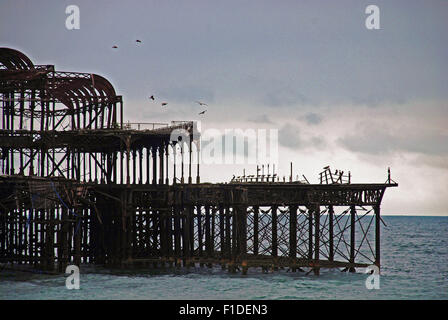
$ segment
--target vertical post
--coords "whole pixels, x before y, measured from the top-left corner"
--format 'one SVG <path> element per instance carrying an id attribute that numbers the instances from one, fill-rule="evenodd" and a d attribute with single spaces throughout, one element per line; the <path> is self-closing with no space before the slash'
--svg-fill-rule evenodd
<path id="1" fill-rule="evenodd" d="M 139 178 L 138 183 L 141 184 L 143 183 L 143 148 L 140 148 L 139 151 Z"/>
<path id="2" fill-rule="evenodd" d="M 289 252 L 289 256 L 292 258 L 296 258 L 297 248 L 297 206 L 295 205 L 291 205 L 290 208 L 290 217 L 289 238 L 289 248 L 290 248 Z"/>
<path id="3" fill-rule="evenodd" d="M 239 249 L 238 249 L 240 257 L 244 260 L 246 256 L 247 252 L 247 207 L 244 205 L 238 205 L 237 207 L 238 223 L 238 241 Z"/>
<path id="4" fill-rule="evenodd" d="M 188 213 L 190 218 L 189 231 L 190 236 L 189 238 L 190 254 L 193 255 L 194 253 L 194 248 L 195 240 L 194 236 L 195 232 L 194 227 L 194 218 L 195 220 L 194 213 L 194 206 L 192 205 L 189 206 L 189 211 Z"/>
<path id="5" fill-rule="evenodd" d="M 189 264 L 190 252 L 190 233 L 191 217 L 190 213 L 192 209 L 190 204 L 187 208 L 183 208 L 183 212 L 182 218 L 183 224 L 182 228 L 183 234 L 182 233 L 183 239 L 183 244 L 184 262 L 184 266 Z"/>
<path id="6" fill-rule="evenodd" d="M 259 209 L 258 205 L 253 207 L 254 211 L 254 230 L 253 249 L 253 253 L 255 256 L 258 255 L 259 247 Z"/>
<path id="7" fill-rule="evenodd" d="M 55 210 L 53 207 L 49 209 L 49 224 L 48 222 L 47 227 L 48 247 L 49 245 L 48 252 L 49 260 L 47 264 L 48 270 L 53 271 L 54 269 L 55 260 L 54 247 L 54 222 Z"/>
<path id="8" fill-rule="evenodd" d="M 23 245 L 22 241 L 23 237 L 23 213 L 21 205 L 18 209 L 18 222 L 17 220 L 18 228 L 18 234 L 16 230 L 16 234 L 18 235 L 18 244 L 17 244 L 19 249 L 18 250 L 18 264 L 22 264 L 23 260 Z M 1 229 L 1 219 L 0 221 L 0 231 Z M 0 251 L 0 252 L 4 253 L 2 252 L 4 251 Z"/>
<path id="9" fill-rule="evenodd" d="M 165 146 L 161 145 L 159 147 L 159 184 L 164 184 L 164 147 Z"/>
<path id="10" fill-rule="evenodd" d="M 169 145 L 167 142 L 165 145 L 165 159 L 166 171 L 165 182 L 168 186 L 169 182 Z"/>
<path id="11" fill-rule="evenodd" d="M 159 218 L 160 238 L 160 256 L 165 259 L 167 255 L 166 244 L 166 211 L 163 209 L 159 210 L 158 211 Z"/>
<path id="12" fill-rule="evenodd" d="M 153 161 L 152 166 L 153 164 L 153 173 L 152 182 L 154 185 L 157 184 L 157 148 L 156 146 L 152 146 L 152 153 Z"/>
<path id="13" fill-rule="evenodd" d="M 314 256 L 315 264 L 318 264 L 319 260 L 319 256 L 320 252 L 319 253 L 320 241 L 320 205 L 316 203 L 314 214 L 315 220 L 314 218 L 315 226 L 314 224 L 315 229 L 314 240 L 315 241 L 314 246 Z M 315 266 L 314 271 L 314 275 L 319 275 L 319 267 Z"/>
<path id="14" fill-rule="evenodd" d="M 200 182 L 200 144 L 199 139 L 196 143 L 197 149 L 197 172 L 196 183 L 199 184 Z"/>
<path id="15" fill-rule="evenodd" d="M 206 254 L 207 258 L 210 258 L 211 252 L 211 235 L 210 222 L 211 224 L 210 215 L 210 208 L 207 204 L 207 206 L 205 206 L 205 246 Z"/>
<path id="16" fill-rule="evenodd" d="M 330 205 L 329 208 L 329 261 L 334 261 L 334 216 L 334 210 L 333 205 Z"/>
<path id="17" fill-rule="evenodd" d="M 75 219 L 74 226 L 74 233 L 75 231 L 74 238 L 75 236 L 74 243 L 75 253 L 74 264 L 78 266 L 79 268 L 81 261 L 81 237 L 82 221 L 80 217 L 77 218 L 79 219 Z M 81 212 L 78 211 L 78 215 L 81 215 Z"/>
<path id="18" fill-rule="evenodd" d="M 214 205 L 211 210 L 211 229 L 210 240 L 209 257 L 211 257 L 215 258 L 215 237 L 216 239 L 215 231 L 216 229 L 215 228 L 217 212 L 217 209 Z M 212 263 L 208 263 L 207 267 L 212 267 Z"/>
<path id="19" fill-rule="evenodd" d="M 128 226 L 129 229 L 130 227 L 133 231 L 132 232 L 133 236 L 132 241 L 133 241 L 132 248 L 133 253 L 135 253 L 135 257 L 133 254 L 133 257 L 137 258 L 139 253 L 140 253 L 144 246 L 143 239 L 143 211 L 139 208 L 135 208 L 132 213 L 131 219 L 132 221 L 132 226 Z"/>
<path id="20" fill-rule="evenodd" d="M 174 235 L 175 251 L 175 255 L 176 259 L 178 259 L 180 255 L 181 251 L 181 247 L 180 246 L 181 242 L 180 235 L 180 210 L 179 205 L 176 204 L 174 207 Z"/>
<path id="21" fill-rule="evenodd" d="M 292 182 L 293 178 L 293 165 L 291 161 L 290 164 L 290 177 L 289 181 Z"/>
<path id="22" fill-rule="evenodd" d="M 350 263 L 354 263 L 355 255 L 355 229 L 356 209 L 354 205 L 351 206 L 350 215 L 351 219 L 350 228 Z M 355 272 L 355 268 L 350 266 L 349 271 L 351 272 Z"/>
<path id="23" fill-rule="evenodd" d="M 150 148 L 148 147 L 146 147 L 146 183 L 149 184 L 150 184 L 150 156 L 151 158 L 150 152 Z"/>
<path id="24" fill-rule="evenodd" d="M 173 185 L 176 184 L 176 168 L 177 148 L 175 143 L 172 144 L 173 156 Z"/>
<path id="25" fill-rule="evenodd" d="M 224 258 L 225 250 L 225 228 L 224 230 L 225 223 L 224 219 L 225 219 L 224 211 L 224 207 L 221 203 L 219 206 L 219 219 L 220 239 L 220 243 L 221 259 Z"/>
<path id="26" fill-rule="evenodd" d="M 137 152 L 134 148 L 134 150 L 132 150 L 132 159 L 133 175 L 133 184 L 135 184 L 138 182 L 136 181 L 137 175 L 137 171 L 136 167 L 137 163 Z"/>
<path id="27" fill-rule="evenodd" d="M 34 264 L 34 259 L 33 261 L 34 253 L 34 249 L 36 241 L 34 239 L 35 235 L 34 234 L 34 226 L 36 226 L 35 222 L 34 221 L 34 209 L 30 209 L 29 212 L 29 223 L 28 227 L 29 235 L 28 237 L 30 240 L 29 254 L 30 258 L 31 258 L 30 263 Z M 63 216 L 62 221 L 62 225 L 63 231 L 65 227 L 64 220 L 65 222 L 64 214 Z M 8 222 L 8 221 L 9 220 L 5 221 Z M 63 249 L 65 249 L 64 246 Z"/>
<path id="28" fill-rule="evenodd" d="M 314 208 L 309 208 L 308 211 L 308 259 L 311 260 L 313 259 L 313 218 L 313 214 Z"/>
<path id="29" fill-rule="evenodd" d="M 166 223 L 166 243 L 167 257 L 171 257 L 173 253 L 173 243 L 172 218 L 172 212 L 171 207 L 168 207 L 166 211 L 166 215 L 165 219 Z"/>
<path id="30" fill-rule="evenodd" d="M 41 209 L 39 210 L 38 211 L 38 219 L 41 221 L 39 222 L 40 228 L 40 233 L 39 231 L 40 239 L 39 247 L 40 255 L 40 259 L 41 267 L 44 271 L 46 268 L 46 253 L 47 255 L 45 243 L 46 237 L 46 211 L 45 209 Z M 79 266 L 78 259 L 77 239 L 75 236 L 75 258 L 74 262 Z M 11 226 L 14 228 L 14 225 Z M 14 236 L 14 231 L 13 234 Z M 13 253 L 14 255 L 14 250 Z"/>
<path id="31" fill-rule="evenodd" d="M 159 227 L 160 223 L 158 217 L 158 211 L 152 207 L 151 208 L 152 224 L 153 230 L 152 234 L 153 240 L 153 251 L 157 251 L 159 249 L 158 246 L 159 241 L 158 240 Z"/>
<path id="32" fill-rule="evenodd" d="M 126 139 L 126 157 L 127 181 L 127 185 L 131 184 L 130 183 L 130 136 L 127 136 Z"/>
<path id="33" fill-rule="evenodd" d="M 120 100 L 120 126 L 122 130 L 123 128 L 123 103 L 121 99 Z"/>
<path id="34" fill-rule="evenodd" d="M 233 206 L 232 209 L 232 253 L 231 255 L 233 263 L 235 259 L 238 254 L 238 227 L 237 229 L 238 225 L 237 211 L 236 206 Z"/>
<path id="35" fill-rule="evenodd" d="M 203 238 L 202 219 L 202 214 L 201 207 L 202 206 L 198 205 L 196 211 L 197 209 L 197 222 L 198 230 L 197 235 L 198 233 L 198 251 L 199 257 L 201 257 L 202 259 L 203 253 Z"/>
<path id="36" fill-rule="evenodd" d="M 120 184 L 124 184 L 124 179 L 123 174 L 124 176 L 123 161 L 123 150 L 121 147 L 120 154 Z M 91 154 L 89 152 L 89 180 L 91 183 L 92 179 L 91 180 L 92 171 L 91 162 L 92 158 Z"/>
<path id="37" fill-rule="evenodd" d="M 188 183 L 191 184 L 192 182 L 192 138 L 190 135 L 189 146 L 189 172 Z"/>
<path id="38" fill-rule="evenodd" d="M 62 223 L 59 235 L 61 247 L 58 249 L 59 261 L 59 271 L 62 272 L 66 267 L 69 260 L 68 245 L 67 239 L 68 231 L 69 226 L 67 221 L 68 215 L 67 216 L 68 211 L 65 207 L 60 209 L 62 211 L 61 216 L 61 223 Z M 30 238 L 31 240 L 32 233 L 32 229 L 30 228 Z M 32 211 L 33 210 L 30 210 L 30 215 Z M 30 227 L 31 227 L 32 226 L 30 223 Z M 32 241 L 30 241 L 31 245 Z"/>
<path id="39" fill-rule="evenodd" d="M 184 182 L 184 143 L 182 140 L 181 145 L 181 184 L 185 183 Z"/>
<path id="40" fill-rule="evenodd" d="M 225 249 L 226 257 L 229 259 L 231 259 L 231 214 L 230 207 L 228 206 L 226 206 L 225 211 L 225 217 L 226 221 L 225 228 L 226 240 L 225 244 L 226 250 Z"/>
<path id="41" fill-rule="evenodd" d="M 273 257 L 277 257 L 278 253 L 277 230 L 277 206 L 275 205 L 273 206 L 272 207 L 271 213 L 272 217 L 272 255 Z"/>
<path id="42" fill-rule="evenodd" d="M 380 267 L 380 225 L 381 221 L 380 212 L 380 206 L 375 204 L 374 208 L 375 220 L 375 264 L 379 269 Z"/>

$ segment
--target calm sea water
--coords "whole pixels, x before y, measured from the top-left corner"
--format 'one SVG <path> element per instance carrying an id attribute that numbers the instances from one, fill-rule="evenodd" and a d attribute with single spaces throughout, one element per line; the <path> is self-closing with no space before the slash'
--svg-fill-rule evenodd
<path id="1" fill-rule="evenodd" d="M 308 275 L 301 273 L 288 273 L 281 271 L 269 274 L 251 273 L 246 276 L 229 274 L 218 268 L 211 269 L 203 268 L 190 273 L 180 272 L 176 274 L 152 274 L 141 272 L 114 272 L 81 267 L 81 290 L 66 290 L 64 275 L 54 276 L 4 270 L 0 273 L 0 299 L 191 299 L 195 300 L 200 299 L 448 299 L 448 217 L 418 217 L 384 216 L 387 227 L 382 228 L 382 271 L 379 290 L 368 290 L 365 286 L 366 275 L 360 269 L 356 274 L 344 273 L 337 270 L 322 271 L 320 276 Z"/>

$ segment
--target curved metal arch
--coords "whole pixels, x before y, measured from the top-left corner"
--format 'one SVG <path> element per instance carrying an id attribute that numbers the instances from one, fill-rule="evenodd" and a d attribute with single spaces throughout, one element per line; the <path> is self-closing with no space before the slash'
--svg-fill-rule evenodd
<path id="1" fill-rule="evenodd" d="M 78 101 L 82 104 L 85 105 L 114 102 L 116 98 L 115 91 L 112 86 L 105 78 L 95 75 L 94 87 L 91 80 L 83 78 L 58 78 L 57 85 L 49 90 L 49 94 L 60 101 L 68 107 L 73 108 L 73 103 L 67 103 L 67 95 L 74 101 Z"/>
<path id="2" fill-rule="evenodd" d="M 62 105 L 59 110 L 54 110 L 55 114 L 62 116 L 68 115 L 72 115 L 74 121 L 76 121 L 75 115 L 88 112 L 95 117 L 103 115 L 109 117 L 108 111 L 116 102 L 121 101 L 120 97 L 116 95 L 115 89 L 107 79 L 97 74 L 75 72 L 55 71 L 53 66 L 46 66 L 34 65 L 32 61 L 24 54 L 17 50 L 9 48 L 0 48 L 0 81 L 14 90 L 18 88 L 26 90 L 43 90 L 43 96 L 37 99 L 45 99 L 45 101 L 53 101 Z M 9 80 L 16 80 L 20 81 L 19 86 L 16 88 L 15 82 Z M 29 80 L 38 80 L 42 82 L 22 82 Z"/>
<path id="3" fill-rule="evenodd" d="M 34 69 L 34 65 L 30 59 L 26 55 L 19 51 L 11 48 L 0 47 L 0 63 L 10 70 L 25 70 Z"/>
<path id="4" fill-rule="evenodd" d="M 114 88 L 110 82 L 105 78 L 101 76 L 94 74 L 92 74 L 94 86 L 96 90 L 100 89 L 109 97 L 116 97 L 116 93 Z"/>

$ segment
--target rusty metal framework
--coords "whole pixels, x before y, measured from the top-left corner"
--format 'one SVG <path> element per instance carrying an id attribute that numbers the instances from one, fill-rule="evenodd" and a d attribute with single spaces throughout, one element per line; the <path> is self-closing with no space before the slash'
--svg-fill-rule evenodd
<path id="1" fill-rule="evenodd" d="M 247 176 L 235 178 L 230 183 L 210 184 L 200 182 L 199 165 L 192 165 L 192 158 L 200 155 L 199 136 L 193 121 L 178 121 L 167 124 L 154 123 L 134 124 L 124 122 L 122 99 L 106 79 L 95 74 L 56 71 L 54 66 L 35 65 L 21 52 L 7 48 L 0 48 L 0 95 L 2 122 L 0 133 L 1 158 L 0 163 L 0 262 L 9 264 L 28 265 L 45 270 L 62 272 L 68 264 L 90 263 L 115 267 L 183 265 L 187 267 L 196 263 L 209 266 L 218 263 L 232 272 L 258 267 L 267 270 L 286 267 L 293 271 L 309 269 L 318 275 L 320 268 L 341 268 L 350 271 L 373 264 L 380 266 L 380 206 L 386 188 L 398 186 L 392 179 L 380 184 L 352 184 L 350 175 L 339 172 L 332 173 L 328 167 L 320 174 L 321 184 L 310 184 L 307 179 L 281 182 L 275 175 L 271 177 Z M 181 163 L 171 163 L 167 157 L 180 154 Z"/>

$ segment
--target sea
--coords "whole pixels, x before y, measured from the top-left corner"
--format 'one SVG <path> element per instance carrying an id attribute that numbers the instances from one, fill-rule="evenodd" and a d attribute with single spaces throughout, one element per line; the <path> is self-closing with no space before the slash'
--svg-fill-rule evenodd
<path id="1" fill-rule="evenodd" d="M 188 271 L 180 269 L 154 272 L 145 270 L 111 270 L 86 266 L 80 268 L 80 290 L 67 290 L 65 275 L 50 275 L 4 269 L 0 272 L 0 299 L 23 300 L 21 299 L 46 300 L 58 299 L 67 300 L 103 299 L 108 300 L 135 299 L 186 299 L 190 300 L 217 299 L 221 300 L 234 299 L 248 300 L 267 299 L 271 300 L 298 299 L 359 299 L 363 300 L 376 299 L 399 299 L 414 300 L 429 299 L 433 300 L 448 299 L 448 217 L 410 216 L 382 216 L 386 226 L 382 226 L 381 253 L 382 266 L 378 286 L 369 289 L 367 285 L 369 275 L 361 268 L 355 273 L 342 272 L 338 269 L 322 270 L 320 276 L 284 270 L 267 273 L 249 269 L 248 275 L 230 274 L 219 267 L 209 268 L 192 268 Z"/>

